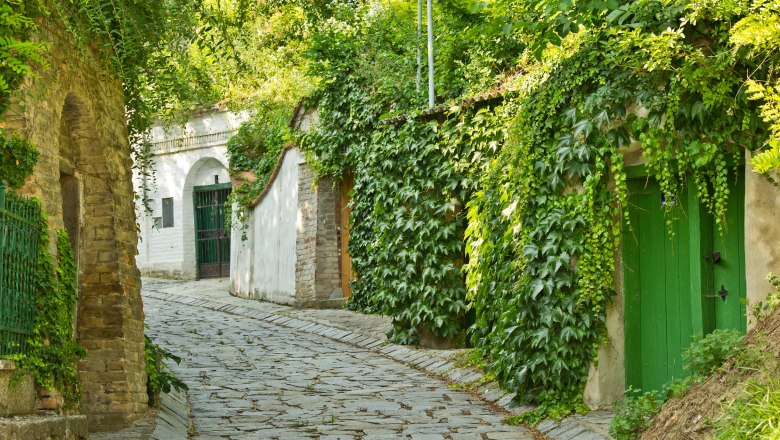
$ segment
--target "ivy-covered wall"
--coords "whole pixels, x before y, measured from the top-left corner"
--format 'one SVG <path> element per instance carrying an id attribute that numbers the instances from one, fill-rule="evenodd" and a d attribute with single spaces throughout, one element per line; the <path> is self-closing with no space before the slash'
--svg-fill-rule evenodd
<path id="1" fill-rule="evenodd" d="M 744 72 L 764 72 L 760 61 L 735 47 L 730 39 L 730 25 L 749 11 L 741 6 L 637 1 L 604 18 L 602 26 L 573 33 L 545 51 L 538 60 L 524 59 L 523 72 L 506 81 L 503 105 L 459 106 L 459 99 L 433 119 L 415 113 L 400 123 L 381 124 L 383 110 L 399 102 L 381 104 L 381 93 L 360 70 L 336 69 L 313 97 L 319 102 L 320 126 L 303 144 L 321 173 L 338 177 L 350 168 L 355 174 L 350 250 L 357 278 L 354 282 L 351 308 L 393 316 L 392 338 L 408 344 L 418 341 L 421 325 L 444 337 L 463 335 L 484 354 L 502 386 L 517 392 L 521 399 L 541 404 L 535 415 L 561 414 L 580 407 L 590 368 L 602 344 L 623 345 L 620 334 L 607 335 L 608 310 L 615 310 L 621 230 L 628 221 L 625 155 L 635 162 L 637 151 L 666 196 L 673 198 L 691 186 L 720 229 L 726 229 L 725 214 L 729 198 L 728 175 L 745 151 L 760 148 L 768 137 L 767 126 L 744 86 Z M 608 401 L 621 385 L 601 390 Z M 619 348 L 608 355 L 620 364 Z M 342 45 L 342 35 L 331 36 Z"/>

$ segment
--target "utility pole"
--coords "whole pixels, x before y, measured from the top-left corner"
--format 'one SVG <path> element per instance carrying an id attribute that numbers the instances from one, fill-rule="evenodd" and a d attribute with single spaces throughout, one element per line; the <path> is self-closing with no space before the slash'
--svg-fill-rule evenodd
<path id="1" fill-rule="evenodd" d="M 422 0 L 417 0 L 417 38 L 416 42 L 417 52 L 417 65 L 416 88 L 416 92 L 420 93 L 421 83 L 421 55 L 422 33 Z"/>
<path id="2" fill-rule="evenodd" d="M 428 49 L 429 93 L 429 107 L 433 108 L 435 104 L 434 72 L 434 63 L 433 40 L 433 31 L 432 8 L 432 0 L 427 0 L 428 40 Z"/>

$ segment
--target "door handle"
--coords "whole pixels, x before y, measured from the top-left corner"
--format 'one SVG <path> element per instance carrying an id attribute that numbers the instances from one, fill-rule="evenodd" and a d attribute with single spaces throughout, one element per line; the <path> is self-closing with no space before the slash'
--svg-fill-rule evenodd
<path id="1" fill-rule="evenodd" d="M 710 255 L 705 255 L 703 258 L 708 261 L 712 262 L 714 264 L 719 263 L 721 260 L 721 254 L 719 251 L 715 251 Z"/>
<path id="2" fill-rule="evenodd" d="M 710 298 L 721 298 L 723 302 L 725 302 L 729 293 L 723 284 L 722 283 L 720 290 L 714 295 L 705 295 L 705 297 Z"/>

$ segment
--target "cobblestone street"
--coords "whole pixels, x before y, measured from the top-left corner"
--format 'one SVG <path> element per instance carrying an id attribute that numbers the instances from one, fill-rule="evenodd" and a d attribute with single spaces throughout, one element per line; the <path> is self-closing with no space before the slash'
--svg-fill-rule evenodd
<path id="1" fill-rule="evenodd" d="M 444 382 L 374 351 L 302 330 L 240 315 L 151 297 L 145 294 L 145 312 L 150 334 L 158 344 L 184 358 L 181 365 L 171 365 L 174 372 L 188 385 L 196 438 L 265 439 L 281 438 L 286 439 L 312 438 L 329 439 L 375 438 L 452 439 L 534 439 L 534 433 L 522 427 L 502 425 L 505 414 L 498 413 L 486 403 L 466 393 L 452 389 Z"/>

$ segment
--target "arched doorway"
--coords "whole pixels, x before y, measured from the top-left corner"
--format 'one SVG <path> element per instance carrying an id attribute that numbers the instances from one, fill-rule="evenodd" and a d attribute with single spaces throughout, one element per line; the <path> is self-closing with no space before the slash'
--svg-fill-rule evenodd
<path id="1" fill-rule="evenodd" d="M 184 267 L 192 267 L 197 278 L 216 277 L 229 277 L 230 235 L 224 225 L 225 212 L 224 205 L 227 195 L 232 191 L 227 167 L 220 161 L 211 157 L 205 157 L 198 160 L 190 169 L 185 180 L 182 201 L 182 216 L 184 223 L 182 248 L 184 257 Z"/>

